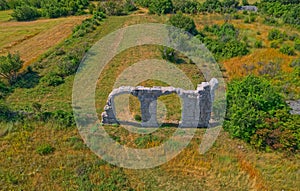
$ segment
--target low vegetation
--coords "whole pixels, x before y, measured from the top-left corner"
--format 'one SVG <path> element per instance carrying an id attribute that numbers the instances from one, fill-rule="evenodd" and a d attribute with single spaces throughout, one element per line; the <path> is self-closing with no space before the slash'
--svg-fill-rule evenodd
<path id="1" fill-rule="evenodd" d="M 232 81 L 232 82 L 228 84 L 227 99 L 227 105 L 228 105 L 226 121 L 224 127 L 233 137 L 237 137 L 242 139 L 258 148 L 286 150 L 294 151 L 300 149 L 300 133 L 297 127 L 300 123 L 300 119 L 299 116 L 292 116 L 289 112 L 289 110 L 282 96 L 265 79 L 253 76 L 249 76 L 241 80 Z"/>
<path id="2" fill-rule="evenodd" d="M 251 5 L 253 1 L 219 0 L 196 1 L 192 0 L 130 0 L 118 1 L 56 0 L 52 1 L 22 0 L 0 0 L 0 10 L 13 9 L 12 16 L 16 21 L 30 21 L 41 17 L 54 18 L 72 15 L 89 14 L 81 24 L 77 25 L 61 43 L 49 50 L 28 66 L 24 64 L 19 53 L 6 54 L 0 57 L 0 132 L 1 150 L 0 180 L 1 190 L 29 190 L 33 187 L 38 190 L 200 190 L 292 190 L 300 186 L 298 179 L 300 140 L 300 115 L 291 115 L 289 106 L 285 103 L 287 99 L 299 99 L 300 76 L 298 16 L 299 11 L 298 0 L 290 1 L 265 0 L 255 3 L 259 8 L 259 12 L 239 11 L 239 5 Z M 86 147 L 77 130 L 72 111 L 72 97 L 71 92 L 74 76 L 84 55 L 93 44 L 106 35 L 120 28 L 134 24 L 149 22 L 169 24 L 182 29 L 194 35 L 202 41 L 219 62 L 227 82 L 227 112 L 224 127 L 213 147 L 205 154 L 199 154 L 199 148 L 205 129 L 198 129 L 194 138 L 182 153 L 165 164 L 153 169 L 135 170 L 124 169 L 107 163 L 94 154 Z M 205 80 L 193 62 L 171 48 L 152 45 L 133 47 L 121 53 L 111 60 L 99 78 L 96 91 L 96 110 L 100 114 L 117 77 L 125 69 L 142 60 L 149 59 L 165 59 L 185 73 L 195 86 Z M 105 126 L 106 130 L 111 137 L 120 144 L 135 148 L 152 148 L 160 145 L 172 135 L 176 129 L 173 123 L 180 121 L 180 98 L 170 95 L 160 99 L 166 106 L 167 112 L 163 127 L 150 134 L 140 135 L 130 132 L 121 126 Z M 141 118 L 138 101 L 130 99 L 130 110 L 134 119 L 139 122 Z M 159 81 L 149 80 L 138 84 L 145 86 L 165 86 L 169 85 Z M 17 24 L 6 17 L 3 26 Z"/>

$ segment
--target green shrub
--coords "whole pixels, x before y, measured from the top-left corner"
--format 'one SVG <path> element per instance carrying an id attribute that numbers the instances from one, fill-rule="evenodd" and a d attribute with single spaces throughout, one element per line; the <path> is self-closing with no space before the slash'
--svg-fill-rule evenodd
<path id="1" fill-rule="evenodd" d="M 257 19 L 256 15 L 250 15 L 250 21 L 251 23 L 256 21 L 256 17 Z"/>
<path id="2" fill-rule="evenodd" d="M 295 40 L 294 47 L 296 50 L 300 51 L 300 39 L 296 39 L 298 40 Z"/>
<path id="3" fill-rule="evenodd" d="M 178 28 L 184 29 L 186 31 L 194 35 L 198 34 L 197 33 L 196 26 L 194 20 L 191 18 L 182 14 L 183 13 L 177 13 L 179 14 L 172 15 L 169 20 L 169 23 L 174 26 Z"/>
<path id="4" fill-rule="evenodd" d="M 67 127 L 70 127 L 75 125 L 75 122 L 74 117 L 72 112 L 68 112 L 60 110 L 59 110 L 52 112 L 52 114 L 51 118 L 55 120 L 59 125 Z"/>
<path id="5" fill-rule="evenodd" d="M 273 29 L 269 32 L 268 36 L 268 40 L 274 40 L 283 39 L 284 37 L 284 35 L 277 29 Z"/>
<path id="6" fill-rule="evenodd" d="M 10 53 L 6 56 L 0 56 L 0 77 L 2 77 L 6 79 L 9 83 L 11 85 L 12 85 L 16 82 L 18 75 L 19 70 L 23 67 L 23 65 L 24 61 L 22 61 L 19 54 L 18 53 L 14 54 L 10 54 Z"/>
<path id="7" fill-rule="evenodd" d="M 244 18 L 244 23 L 250 23 L 250 20 L 248 16 Z"/>
<path id="8" fill-rule="evenodd" d="M 295 68 L 298 67 L 300 68 L 300 58 L 293 60 L 290 64 L 290 66 Z"/>
<path id="9" fill-rule="evenodd" d="M 54 87 L 59 85 L 63 83 L 64 83 L 64 79 L 56 73 L 52 72 L 50 72 L 50 73 L 44 76 L 41 80 L 42 82 L 46 83 L 47 86 L 54 86 Z"/>
<path id="10" fill-rule="evenodd" d="M 263 23 L 265 24 L 272 25 L 276 25 L 274 26 L 278 25 L 278 23 L 276 19 L 272 17 L 265 17 Z"/>
<path id="11" fill-rule="evenodd" d="M 23 6 L 18 6 L 17 8 L 13 10 L 12 17 L 18 21 L 28 21 L 33 20 L 41 16 L 38 10 L 34 7 L 33 7 L 26 5 L 21 5 Z"/>
<path id="12" fill-rule="evenodd" d="M 70 127 L 75 126 L 75 122 L 74 117 L 72 112 L 68 112 L 60 110 L 55 111 L 49 112 L 49 111 L 38 113 L 38 115 L 36 116 L 38 120 L 46 122 L 52 121 L 53 122 L 61 127 Z"/>
<path id="13" fill-rule="evenodd" d="M 36 154 L 37 153 L 41 155 L 47 155 L 53 153 L 55 150 L 56 149 L 49 144 L 44 144 L 39 146 L 38 146 L 36 150 Z"/>
<path id="14" fill-rule="evenodd" d="M 249 4 L 248 0 L 242 0 L 242 5 L 245 6 L 249 5 Z"/>
<path id="15" fill-rule="evenodd" d="M 256 130 L 264 126 L 264 119 L 270 114 L 277 110 L 283 109 L 287 107 L 285 102 L 280 94 L 276 92 L 274 88 L 264 79 L 253 76 L 248 76 L 240 81 L 236 80 L 228 84 L 227 97 L 227 105 L 228 107 L 226 116 L 226 120 L 224 124 L 224 128 L 229 131 L 232 136 L 240 138 L 248 142 L 250 142 L 252 136 L 255 134 Z"/>
<path id="16" fill-rule="evenodd" d="M 140 115 L 135 115 L 134 118 L 136 121 L 141 121 L 142 119 Z"/>
<path id="17" fill-rule="evenodd" d="M 71 59 L 71 60 L 66 59 L 64 60 L 60 63 L 57 66 L 57 68 L 59 76 L 65 77 L 70 75 L 75 74 L 79 66 L 80 63 L 81 62 L 75 59 Z"/>
<path id="18" fill-rule="evenodd" d="M 8 121 L 10 116 L 12 115 L 12 111 L 10 109 L 6 104 L 1 101 L 0 102 L 0 121 Z"/>
<path id="19" fill-rule="evenodd" d="M 295 51 L 294 48 L 287 45 L 283 45 L 280 49 L 279 51 L 284 54 L 290 55 L 291 56 L 295 55 Z"/>
<path id="20" fill-rule="evenodd" d="M 194 14 L 198 12 L 197 8 L 201 5 L 200 4 L 198 1 L 192 0 L 172 0 L 173 5 L 175 13 L 176 12 L 180 12 L 185 13 Z"/>
<path id="21" fill-rule="evenodd" d="M 243 18 L 242 15 L 235 13 L 237 14 L 233 14 L 233 19 L 234 19 L 238 20 Z"/>
<path id="22" fill-rule="evenodd" d="M 160 50 L 162 58 L 166 60 L 174 63 L 176 59 L 175 55 L 176 53 L 174 49 L 172 48 L 167 47 L 164 47 L 160 48 Z"/>
<path id="23" fill-rule="evenodd" d="M 136 0 L 135 2 L 139 5 L 143 7 L 144 7 L 148 8 L 150 5 L 152 0 Z"/>
<path id="24" fill-rule="evenodd" d="M 256 42 L 255 40 L 254 47 L 257 48 L 262 48 L 263 46 L 263 44 L 261 40 L 257 40 Z"/>
<path id="25" fill-rule="evenodd" d="M 9 9 L 9 8 L 8 4 L 6 0 L 0 0 L 0 10 L 5 10 Z"/>
<path id="26" fill-rule="evenodd" d="M 0 99 L 1 99 L 5 98 L 8 94 L 12 92 L 12 89 L 7 85 L 1 81 L 0 82 Z"/>
<path id="27" fill-rule="evenodd" d="M 204 31 L 202 36 L 205 36 L 199 38 L 214 55 L 216 59 L 226 58 L 230 58 L 238 56 L 242 56 L 248 54 L 249 51 L 247 47 L 248 47 L 247 42 L 243 42 L 239 41 L 240 37 L 239 36 L 239 31 L 232 24 L 228 23 L 224 23 L 224 24 L 220 26 L 215 24 L 210 27 L 209 26 L 205 26 L 203 30 Z M 209 33 L 208 35 L 205 33 Z"/>
<path id="28" fill-rule="evenodd" d="M 270 148 L 276 150 L 281 150 L 293 152 L 300 149 L 300 133 L 299 129 L 300 123 L 300 115 L 292 115 L 286 110 L 277 110 L 274 114 L 270 115 L 270 114 L 264 119 L 264 123 L 263 127 L 259 128 L 256 132 L 251 138 L 250 143 L 257 148 L 264 148 L 268 149 Z"/>
<path id="29" fill-rule="evenodd" d="M 134 3 L 133 0 L 126 0 L 123 5 L 123 7 L 124 13 L 128 14 L 130 12 L 137 10 L 137 8 Z"/>
<path id="30" fill-rule="evenodd" d="M 237 137 L 242 139 L 254 146 L 254 147 L 262 149 L 269 149 L 289 151 L 300 150 L 300 133 L 299 129 L 300 123 L 300 115 L 292 115 L 289 113 L 289 109 L 283 98 L 267 80 L 253 76 L 248 76 L 243 79 L 233 81 L 228 84 L 227 97 L 227 105 L 228 107 L 224 127 L 233 137 Z"/>
<path id="31" fill-rule="evenodd" d="M 159 15 L 164 14 L 171 13 L 173 9 L 173 4 L 171 0 L 152 0 L 149 6 L 149 9 L 150 13 L 154 13 Z"/>

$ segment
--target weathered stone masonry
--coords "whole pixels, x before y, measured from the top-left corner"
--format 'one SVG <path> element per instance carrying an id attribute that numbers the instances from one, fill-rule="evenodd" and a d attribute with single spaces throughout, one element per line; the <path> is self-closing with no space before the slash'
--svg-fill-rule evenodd
<path id="1" fill-rule="evenodd" d="M 114 98 L 119 95 L 126 94 L 130 94 L 138 98 L 141 104 L 142 126 L 147 127 L 157 127 L 158 124 L 156 116 L 157 112 L 157 101 L 158 97 L 175 93 L 181 98 L 183 102 L 182 115 L 180 125 L 180 127 L 208 127 L 212 109 L 212 104 L 214 100 L 214 92 L 218 85 L 218 80 L 214 78 L 209 82 L 204 82 L 198 85 L 197 90 L 184 90 L 180 88 L 168 87 L 155 87 L 151 88 L 139 86 L 138 87 L 124 86 L 113 90 L 110 94 L 107 101 L 106 105 L 102 114 L 102 124 L 120 124 L 115 115 Z"/>

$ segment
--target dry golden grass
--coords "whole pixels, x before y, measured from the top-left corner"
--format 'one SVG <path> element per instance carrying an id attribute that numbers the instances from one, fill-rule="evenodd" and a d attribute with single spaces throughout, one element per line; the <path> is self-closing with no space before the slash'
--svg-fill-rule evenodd
<path id="1" fill-rule="evenodd" d="M 281 53 L 278 50 L 270 48 L 266 48 L 262 49 L 259 49 L 250 54 L 242 57 L 237 57 L 227 60 L 222 63 L 224 67 L 226 70 L 226 76 L 230 79 L 238 77 L 240 77 L 248 75 L 251 73 L 257 74 L 259 70 L 261 70 L 263 66 L 265 64 L 267 64 L 270 62 L 279 63 L 283 71 L 287 72 L 291 72 L 292 69 L 289 65 L 291 62 L 295 57 L 288 56 Z M 254 65 L 255 69 L 250 71 L 247 70 L 247 66 L 250 67 Z M 259 62 L 265 63 L 262 65 L 259 65 Z"/>

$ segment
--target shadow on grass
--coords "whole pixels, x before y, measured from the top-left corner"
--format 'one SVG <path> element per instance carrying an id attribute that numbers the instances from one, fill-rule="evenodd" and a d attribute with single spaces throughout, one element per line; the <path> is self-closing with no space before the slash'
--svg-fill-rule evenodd
<path id="1" fill-rule="evenodd" d="M 38 86 L 39 80 L 40 82 L 40 77 L 37 72 L 33 71 L 30 69 L 25 72 L 19 75 L 15 84 L 13 85 L 14 87 L 25 88 L 29 89 L 30 88 L 34 88 L 37 84 Z"/>

